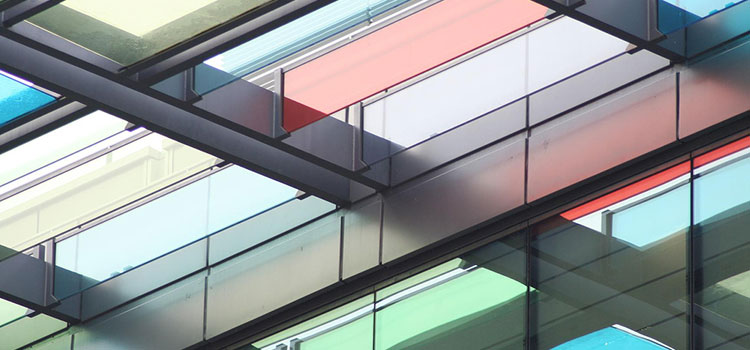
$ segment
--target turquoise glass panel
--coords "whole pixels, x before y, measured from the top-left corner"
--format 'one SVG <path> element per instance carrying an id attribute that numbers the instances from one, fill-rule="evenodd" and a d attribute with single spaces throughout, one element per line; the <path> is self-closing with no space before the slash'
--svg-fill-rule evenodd
<path id="1" fill-rule="evenodd" d="M 702 19 L 735 6 L 741 3 L 747 2 L 747 0 L 739 0 L 735 1 L 725 0 L 658 0 L 658 28 L 662 33 L 667 34 L 688 26 Z"/>
<path id="2" fill-rule="evenodd" d="M 688 185 L 684 185 L 659 195 L 644 202 L 614 214 L 612 218 L 612 236 L 641 248 L 649 246 L 673 235 L 681 233 L 690 226 L 690 190 Z"/>
<path id="3" fill-rule="evenodd" d="M 271 31 L 205 62 L 210 65 L 230 73 L 236 76 L 243 76 L 322 41 L 356 25 L 367 21 L 408 1 L 409 0 L 340 0 L 333 3 Z"/>
<path id="4" fill-rule="evenodd" d="M 32 87 L 10 78 L 4 75 L 0 74 L 0 126 L 1 126 L 23 115 L 33 111 L 55 100 L 55 98 Z"/>
<path id="5" fill-rule="evenodd" d="M 237 166 L 232 166 L 226 169 L 167 194 L 57 243 L 55 293 L 58 298 L 64 298 L 168 253 L 224 228 L 293 199 L 297 190 Z"/>
<path id="6" fill-rule="evenodd" d="M 553 348 L 553 350 L 593 350 L 597 349 L 618 350 L 656 350 L 671 349 L 644 338 L 632 333 L 628 332 L 612 327 L 608 327 L 562 344 Z"/>

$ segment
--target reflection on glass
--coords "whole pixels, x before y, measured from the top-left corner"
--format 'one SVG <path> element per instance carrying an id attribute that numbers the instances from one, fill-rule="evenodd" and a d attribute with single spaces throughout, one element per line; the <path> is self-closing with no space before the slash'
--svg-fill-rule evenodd
<path id="1" fill-rule="evenodd" d="M 183 187 L 62 241 L 57 243 L 56 257 L 57 275 L 55 282 L 55 293 L 58 298 L 64 297 L 133 268 L 232 224 L 245 219 L 269 208 L 294 198 L 297 190 L 236 166 L 227 169 Z"/>
<path id="2" fill-rule="evenodd" d="M 0 71 L 0 126 L 5 124 L 23 115 L 33 111 L 49 103 L 53 102 L 55 98 L 34 88 L 32 84 L 11 76 L 6 73 Z"/>
<path id="3" fill-rule="evenodd" d="M 696 316 L 695 343 L 697 349 L 721 349 L 750 348 L 750 229 L 750 159 L 747 148 L 735 153 L 724 156 L 704 166 L 694 182 L 694 260 Z M 735 143 L 741 143 L 747 140 L 741 140 Z M 733 148 L 731 144 L 725 148 Z"/>
<path id="4" fill-rule="evenodd" d="M 356 25 L 367 21 L 410 0 L 339 0 L 249 41 L 233 49 L 209 59 L 204 63 L 239 77 L 243 76 L 322 41 Z"/>
<path id="5" fill-rule="evenodd" d="M 0 185 L 4 185 L 11 181 L 54 162 L 116 134 L 124 131 L 127 122 L 103 112 L 97 111 L 31 140 L 0 155 L 0 164 L 4 165 L 3 170 L 0 174 Z M 64 166 L 59 163 L 71 164 L 74 160 L 67 159 L 67 161 L 58 163 L 54 168 L 58 169 Z M 8 192 L 4 186 L 0 188 L 0 193 Z M 74 157 L 78 159 L 83 157 Z"/>
<path id="6" fill-rule="evenodd" d="M 731 1 L 725 0 L 658 0 L 658 27 L 661 32 L 667 34 L 686 27 L 707 17 L 730 8 L 746 1 L 746 0 Z M 739 26 L 745 30 L 745 14 L 737 18 Z M 714 38 L 717 44 L 721 42 L 718 38 Z"/>
<path id="7" fill-rule="evenodd" d="M 302 350 L 398 349 L 463 350 L 496 349 L 515 349 L 523 347 L 525 311 L 527 288 L 523 282 L 525 277 L 524 233 L 516 233 L 440 265 L 377 291 L 375 299 L 370 295 L 252 344 L 256 349 L 271 350 L 283 348 Z"/>
<path id="8" fill-rule="evenodd" d="M 686 348 L 687 328 L 686 242 L 690 219 L 690 195 L 688 179 L 689 164 L 681 164 L 592 201 L 570 211 L 536 224 L 532 229 L 530 287 L 536 289 L 531 295 L 531 326 L 530 333 L 532 349 L 548 349 L 616 324 L 678 349 Z"/>
<path id="9" fill-rule="evenodd" d="M 68 0 L 30 18 L 30 22 L 55 34 L 124 65 L 129 65 L 146 58 L 249 11 L 256 9 L 275 0 L 183 0 L 179 1 L 157 0 L 102 1 L 97 0 Z"/>
<path id="10" fill-rule="evenodd" d="M 551 350 L 595 350 L 605 348 L 608 350 L 653 350 L 674 349 L 653 339 L 619 325 L 613 325 L 612 327 L 608 327 L 583 336 L 555 347 Z"/>
<path id="11" fill-rule="evenodd" d="M 120 148 L 112 150 L 0 201 L 0 244 L 10 248 L 23 249 L 62 233 L 130 202 L 214 165 L 217 158 L 156 134 L 152 133 Z"/>

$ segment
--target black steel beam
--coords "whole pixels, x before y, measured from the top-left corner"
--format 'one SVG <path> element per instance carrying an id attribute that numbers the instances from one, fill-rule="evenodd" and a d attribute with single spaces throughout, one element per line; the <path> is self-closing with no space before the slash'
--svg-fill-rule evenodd
<path id="1" fill-rule="evenodd" d="M 26 0 L 12 7 L 11 7 L 4 11 L 2 21 L 2 25 L 5 27 L 9 27 L 23 21 L 28 18 L 64 1 L 62 0 Z"/>
<path id="2" fill-rule="evenodd" d="M 64 54 L 9 31 L 3 29 L 0 33 L 0 66 L 13 73 L 89 105 L 119 116 L 137 125 L 141 125 L 188 145 L 202 150 L 340 205 L 348 205 L 351 180 L 346 177 L 269 145 L 274 140 L 261 135 L 249 137 L 218 123 L 220 119 L 208 112 L 165 95 L 95 66 Z"/>

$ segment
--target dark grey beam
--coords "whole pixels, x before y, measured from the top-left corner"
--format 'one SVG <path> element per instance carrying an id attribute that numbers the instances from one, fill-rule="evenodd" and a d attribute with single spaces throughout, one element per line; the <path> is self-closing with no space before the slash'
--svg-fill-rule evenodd
<path id="1" fill-rule="evenodd" d="M 558 13 L 570 17 L 629 42 L 637 46 L 648 50 L 673 61 L 680 62 L 685 60 L 684 47 L 684 39 L 681 31 L 666 36 L 658 30 L 657 5 L 657 0 L 631 0 L 625 1 L 597 0 L 582 1 L 578 0 L 532 0 Z"/>
<path id="2" fill-rule="evenodd" d="M 0 66 L 13 73 L 96 108 L 118 115 L 135 124 L 142 125 L 164 135 L 300 189 L 304 191 L 341 205 L 349 205 L 350 182 L 348 178 L 267 144 L 273 140 L 262 135 L 248 136 L 219 123 L 221 118 L 208 112 L 169 97 L 141 85 L 116 76 L 110 72 L 52 50 L 47 50 L 44 46 L 3 29 L 0 40 Z"/>
<path id="3" fill-rule="evenodd" d="M 45 10 L 64 1 L 62 0 L 26 0 L 8 9 L 3 12 L 2 25 L 5 27 L 9 27 Z"/>
<path id="4" fill-rule="evenodd" d="M 61 302 L 52 296 L 53 290 L 52 270 L 54 269 L 52 254 L 54 248 L 50 240 L 49 244 L 42 244 L 33 248 L 31 254 L 18 252 L 0 260 L 0 298 L 4 299 L 33 310 L 33 314 L 42 313 L 70 323 L 76 323 L 80 318 L 78 307 L 80 300 L 80 294 Z"/>

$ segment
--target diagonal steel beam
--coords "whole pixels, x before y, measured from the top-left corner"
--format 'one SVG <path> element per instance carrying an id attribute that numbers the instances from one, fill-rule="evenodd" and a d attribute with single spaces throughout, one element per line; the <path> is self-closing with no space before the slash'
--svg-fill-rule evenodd
<path id="1" fill-rule="evenodd" d="M 112 73 L 45 47 L 29 39 L 3 29 L 0 33 L 0 67 L 25 78 L 91 106 L 119 116 L 133 123 L 141 125 L 188 145 L 202 150 L 340 205 L 349 205 L 351 181 L 346 177 L 269 145 L 262 136 L 250 137 L 215 122 L 216 117 L 207 112 L 169 97 L 142 85 L 117 76 Z"/>

